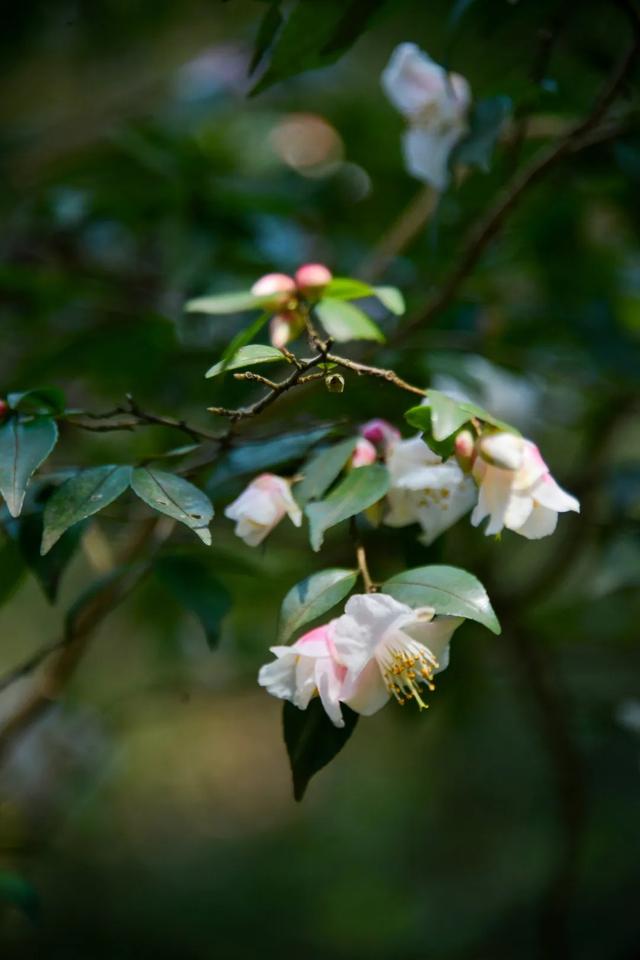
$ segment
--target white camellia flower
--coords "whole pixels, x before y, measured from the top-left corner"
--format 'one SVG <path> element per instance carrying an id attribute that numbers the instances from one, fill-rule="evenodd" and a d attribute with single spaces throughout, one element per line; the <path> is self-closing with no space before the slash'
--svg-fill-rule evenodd
<path id="1" fill-rule="evenodd" d="M 413 176 L 431 184 L 439 191 L 445 190 L 449 180 L 448 165 L 449 154 L 467 131 L 467 116 L 471 100 L 471 91 L 468 83 L 463 76 L 446 71 L 413 43 L 401 43 L 394 51 L 381 79 L 384 90 L 393 104 L 407 119 L 410 125 L 403 142 L 405 160 L 408 172 Z"/>
<path id="2" fill-rule="evenodd" d="M 340 704 L 346 669 L 336 661 L 330 633 L 330 625 L 326 624 L 310 631 L 290 646 L 276 646 L 269 648 L 278 659 L 260 668 L 258 682 L 272 695 L 289 701 L 302 710 L 307 708 L 312 697 L 318 695 L 327 714 L 336 727 L 344 727 Z"/>
<path id="3" fill-rule="evenodd" d="M 487 535 L 497 534 L 505 527 L 529 539 L 538 539 L 554 533 L 559 512 L 580 511 L 579 501 L 563 490 L 553 478 L 536 445 L 530 441 L 511 433 L 499 432 L 483 437 L 478 444 L 479 452 L 473 467 L 473 475 L 479 487 L 479 498 L 471 518 L 472 525 L 477 526 L 488 516 L 489 520 L 485 531 Z"/>
<path id="4" fill-rule="evenodd" d="M 477 496 L 475 484 L 462 470 L 453 456 L 445 461 L 430 449 L 420 437 L 400 441 L 392 446 L 386 461 L 392 483 L 387 496 L 389 510 L 383 521 L 390 526 L 399 527 L 418 522 L 424 531 L 420 541 L 428 545 L 472 508 Z"/>
<path id="5" fill-rule="evenodd" d="M 433 691 L 433 676 L 448 665 L 448 647 L 453 632 L 463 622 L 461 618 L 445 616 L 434 619 L 434 610 L 430 607 L 413 609 L 385 594 L 363 594 L 352 596 L 347 602 L 344 615 L 331 622 L 330 633 L 337 660 L 347 668 L 340 699 L 358 713 L 367 716 L 377 712 L 393 695 L 401 704 L 414 699 L 421 709 L 426 707 L 421 690 L 422 685 Z"/>
<path id="6" fill-rule="evenodd" d="M 224 510 L 225 516 L 237 521 L 235 531 L 249 546 L 258 546 L 274 527 L 288 514 L 295 526 L 301 526 L 302 516 L 300 508 L 293 498 L 289 482 L 283 478 L 273 474 L 265 473 L 254 479 L 237 499 Z"/>

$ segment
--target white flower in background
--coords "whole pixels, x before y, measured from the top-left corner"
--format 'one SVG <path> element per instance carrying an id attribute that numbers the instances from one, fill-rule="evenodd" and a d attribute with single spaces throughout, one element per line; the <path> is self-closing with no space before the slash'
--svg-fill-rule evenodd
<path id="1" fill-rule="evenodd" d="M 224 510 L 225 516 L 237 521 L 235 531 L 249 546 L 258 546 L 287 513 L 295 526 L 302 526 L 302 513 L 291 493 L 290 483 L 283 478 L 273 474 L 265 473 L 254 479 L 237 499 Z"/>
<path id="2" fill-rule="evenodd" d="M 462 618 L 444 616 L 435 619 L 432 607 L 413 609 L 385 594 L 362 594 L 352 596 L 347 602 L 344 615 L 331 622 L 329 629 L 337 660 L 347 668 L 340 699 L 357 712 L 366 716 L 378 712 L 392 695 L 401 703 L 414 699 L 421 709 L 425 708 L 421 687 L 433 690 L 433 676 L 448 665 L 448 647 L 453 632 L 462 622 Z"/>
<path id="3" fill-rule="evenodd" d="M 536 445 L 530 441 L 511 433 L 500 432 L 484 436 L 478 443 L 479 454 L 474 462 L 473 475 L 479 487 L 479 498 L 471 518 L 472 525 L 477 526 L 488 516 L 489 520 L 485 531 L 487 535 L 497 534 L 505 527 L 529 539 L 538 539 L 551 534 L 556 529 L 558 512 L 581 511 L 578 500 L 560 488 L 553 478 Z"/>
<path id="4" fill-rule="evenodd" d="M 450 153 L 467 131 L 467 115 L 471 100 L 471 90 L 464 76 L 448 72 L 412 43 L 401 43 L 394 51 L 382 75 L 382 85 L 391 102 L 408 119 L 410 126 L 404 137 L 403 144 L 406 167 L 411 175 L 431 184 L 438 191 L 444 190 L 449 182 L 448 161 Z"/>
<path id="5" fill-rule="evenodd" d="M 346 671 L 335 659 L 334 650 L 329 631 L 330 625 L 326 624 L 310 631 L 290 646 L 274 646 L 269 649 L 276 655 L 276 660 L 262 667 L 259 672 L 258 681 L 272 695 L 289 701 L 302 710 L 307 708 L 312 697 L 318 695 L 327 714 L 336 727 L 344 727 L 340 704 L 342 686 Z"/>
<path id="6" fill-rule="evenodd" d="M 387 497 L 389 508 L 384 520 L 388 526 L 399 527 L 418 522 L 424 531 L 420 541 L 428 545 L 472 508 L 477 495 L 474 483 L 462 470 L 453 456 L 445 461 L 430 449 L 420 437 L 398 441 L 391 449 L 387 461 L 391 484 Z"/>

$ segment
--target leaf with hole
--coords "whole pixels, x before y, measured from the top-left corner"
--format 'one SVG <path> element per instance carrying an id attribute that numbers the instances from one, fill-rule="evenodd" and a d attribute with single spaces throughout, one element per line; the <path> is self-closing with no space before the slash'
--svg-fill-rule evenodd
<path id="1" fill-rule="evenodd" d="M 298 583 L 288 591 L 281 605 L 279 635 L 281 643 L 285 643 L 303 626 L 321 616 L 337 604 L 352 590 L 357 578 L 357 571 L 339 568 L 331 568 L 311 575 Z"/>
<path id="2" fill-rule="evenodd" d="M 325 530 L 365 510 L 383 497 L 387 493 L 389 486 L 389 474 L 385 467 L 379 463 L 353 469 L 338 486 L 334 488 L 324 500 L 307 504 L 305 509 L 310 525 L 310 539 L 313 550 L 318 551 L 323 544 Z"/>
<path id="3" fill-rule="evenodd" d="M 432 606 L 438 614 L 457 616 L 477 621 L 497 635 L 501 632 L 500 624 L 491 605 L 487 592 L 479 580 L 469 572 L 455 567 L 444 565 L 433 565 L 406 570 L 387 580 L 382 587 L 383 592 L 412 607 Z"/>
<path id="4" fill-rule="evenodd" d="M 351 736 L 359 719 L 359 715 L 343 704 L 341 708 L 345 724 L 343 728 L 335 727 L 325 712 L 319 697 L 313 697 L 306 710 L 300 710 L 286 700 L 283 707 L 283 733 L 293 779 L 294 800 L 301 801 L 311 778 L 331 761 L 342 749 Z"/>
<path id="5" fill-rule="evenodd" d="M 8 510 L 13 517 L 19 516 L 23 506 L 26 489 L 33 474 L 49 455 L 55 446 L 58 436 L 57 424 L 51 418 L 42 416 L 31 419 L 24 419 L 13 416 L 0 426 L 0 493 L 4 496 Z"/>
<path id="6" fill-rule="evenodd" d="M 128 488 L 131 477 L 131 468 L 127 466 L 106 465 L 85 470 L 63 483 L 48 500 L 44 510 L 41 555 L 47 554 L 68 528 L 103 509 L 111 503 Z"/>
<path id="7" fill-rule="evenodd" d="M 214 513 L 213 507 L 207 495 L 188 481 L 173 474 L 147 467 L 134 469 L 131 480 L 131 487 L 140 498 L 154 509 L 188 526 L 206 545 L 210 545 L 212 541 L 209 525 Z"/>
<path id="8" fill-rule="evenodd" d="M 269 345 L 251 344 L 240 348 L 229 361 L 222 360 L 212 366 L 205 374 L 206 378 L 213 378 L 226 371 L 267 363 L 279 362 L 288 362 L 281 351 Z"/>
<path id="9" fill-rule="evenodd" d="M 337 342 L 344 342 L 361 339 L 381 342 L 385 340 L 384 335 L 377 325 L 360 309 L 347 301 L 328 297 L 325 297 L 317 303 L 315 310 L 319 319 L 327 333 Z"/>

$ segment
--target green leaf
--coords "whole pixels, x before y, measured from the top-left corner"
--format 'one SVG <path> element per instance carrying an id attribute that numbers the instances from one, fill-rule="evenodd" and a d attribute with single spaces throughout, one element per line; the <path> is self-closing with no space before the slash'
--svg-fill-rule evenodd
<path id="1" fill-rule="evenodd" d="M 206 487 L 209 493 L 214 494 L 220 485 L 233 478 L 248 473 L 255 473 L 266 468 L 280 466 L 300 457 L 332 431 L 333 426 L 323 426 L 304 433 L 286 434 L 273 439 L 250 442 L 230 451 L 219 459 Z"/>
<path id="2" fill-rule="evenodd" d="M 32 885 L 19 874 L 2 870 L 0 874 L 0 902 L 8 903 L 18 907 L 33 924 L 39 923 L 41 908 L 38 896 Z"/>
<path id="3" fill-rule="evenodd" d="M 343 277 L 334 277 L 323 290 L 323 294 L 330 298 L 342 300 L 358 299 L 374 295 L 375 291 L 371 285 L 353 278 Z"/>
<path id="4" fill-rule="evenodd" d="M 345 342 L 356 339 L 384 341 L 384 335 L 377 325 L 360 309 L 345 301 L 328 297 L 324 297 L 315 307 L 316 312 L 325 330 L 336 342 Z"/>
<path id="5" fill-rule="evenodd" d="M 519 434 L 515 427 L 494 417 L 490 413 L 474 403 L 463 401 L 458 401 L 437 390 L 429 389 L 426 392 L 428 404 L 414 407 L 405 412 L 405 417 L 411 425 L 426 432 L 432 431 L 435 440 L 440 441 L 444 440 L 466 423 L 473 419 L 478 419 L 501 430 Z"/>
<path id="6" fill-rule="evenodd" d="M 341 709 L 346 725 L 342 728 L 335 727 L 325 712 L 319 697 L 314 697 L 304 712 L 285 700 L 283 708 L 283 731 L 293 779 L 294 800 L 301 801 L 311 778 L 331 761 L 342 749 L 352 734 L 358 720 L 358 714 L 343 704 Z"/>
<path id="7" fill-rule="evenodd" d="M 261 308 L 271 298 L 263 296 L 257 296 L 248 291 L 200 297 L 188 301 L 185 307 L 185 311 L 217 315 L 233 314 Z"/>
<path id="8" fill-rule="evenodd" d="M 156 574 L 180 604 L 197 617 L 201 624 L 210 648 L 216 647 L 219 640 L 221 623 L 231 607 L 231 599 L 227 590 L 214 576 L 209 566 L 200 559 L 189 555 L 176 554 L 161 557 L 156 560 L 154 567 Z"/>
<path id="9" fill-rule="evenodd" d="M 230 362 L 220 361 L 212 366 L 205 374 L 206 378 L 212 378 L 227 370 L 231 370 L 265 363 L 282 362 L 288 362 L 281 351 L 269 345 L 253 344 L 240 348 Z"/>
<path id="10" fill-rule="evenodd" d="M 404 298 L 400 290 L 391 286 L 380 286 L 374 288 L 373 292 L 377 298 L 387 310 L 395 315 L 400 316 L 404 314 L 406 310 Z"/>
<path id="11" fill-rule="evenodd" d="M 349 593 L 355 584 L 357 577 L 357 571 L 338 568 L 331 568 L 311 575 L 298 583 L 289 590 L 282 603 L 280 614 L 280 627 L 279 632 L 280 642 L 284 643 L 304 625 L 316 619 L 333 607 Z"/>
<path id="12" fill-rule="evenodd" d="M 7 403 L 14 410 L 27 414 L 37 415 L 60 414 L 65 411 L 65 396 L 62 390 L 55 387 L 46 387 L 15 393 L 7 394 Z"/>
<path id="13" fill-rule="evenodd" d="M 256 39 L 253 56 L 249 68 L 249 75 L 253 74 L 272 44 L 284 21 L 280 9 L 280 0 L 273 0 L 261 21 Z"/>
<path id="14" fill-rule="evenodd" d="M 349 48 L 366 28 L 371 18 L 388 0 L 324 0 L 320 3 L 301 0 L 293 9 L 273 48 L 270 64 L 263 77 L 251 93 L 256 94 L 277 82 L 306 70 L 318 68 L 334 62 Z"/>
<path id="15" fill-rule="evenodd" d="M 387 580 L 382 587 L 383 592 L 412 607 L 425 606 L 432 606 L 437 613 L 462 617 L 477 621 L 497 635 L 501 632 L 500 624 L 493 610 L 486 590 L 477 578 L 465 570 L 445 565 L 433 565 L 406 570 Z"/>
<path id="16" fill-rule="evenodd" d="M 14 517 L 19 516 L 22 508 L 27 486 L 33 473 L 50 454 L 56 443 L 58 436 L 57 423 L 48 417 L 38 417 L 24 421 L 14 416 L 0 426 L 0 492 L 4 497 L 10 514 Z"/>
<path id="17" fill-rule="evenodd" d="M 131 480 L 132 489 L 143 501 L 156 510 L 185 524 L 207 545 L 211 545 L 211 533 L 208 527 L 214 512 L 210 499 L 191 483 L 175 475 L 148 467 L 134 469 Z"/>
<path id="18" fill-rule="evenodd" d="M 385 467 L 379 463 L 353 469 L 348 475 L 324 500 L 308 504 L 305 509 L 310 525 L 310 541 L 314 550 L 318 551 L 322 545 L 325 531 L 331 527 L 370 507 L 385 495 L 389 487 L 389 476 Z"/>
<path id="19" fill-rule="evenodd" d="M 127 466 L 106 465 L 85 470 L 68 480 L 59 487 L 47 502 L 44 511 L 44 526 L 41 550 L 42 555 L 46 554 L 69 527 L 101 510 L 110 504 L 128 488 L 131 480 L 131 468 Z"/>
<path id="20" fill-rule="evenodd" d="M 247 327 L 239 332 L 231 341 L 224 351 L 221 359 L 222 369 L 220 372 L 227 370 L 239 351 L 247 345 L 260 331 L 264 325 L 269 319 L 269 314 L 263 312 Z"/>
<path id="21" fill-rule="evenodd" d="M 485 172 L 489 171 L 494 148 L 512 109 L 512 103 L 509 97 L 500 95 L 475 102 L 472 108 L 469 124 L 469 131 L 466 137 L 461 141 L 452 154 L 451 164 L 464 164 L 477 167 Z"/>
<path id="22" fill-rule="evenodd" d="M 294 495 L 297 502 L 303 507 L 308 501 L 321 497 L 337 477 L 353 453 L 357 443 L 357 438 L 353 437 L 328 448 L 323 448 L 313 454 L 303 466 L 300 471 L 303 476 L 302 481 L 294 486 Z"/>

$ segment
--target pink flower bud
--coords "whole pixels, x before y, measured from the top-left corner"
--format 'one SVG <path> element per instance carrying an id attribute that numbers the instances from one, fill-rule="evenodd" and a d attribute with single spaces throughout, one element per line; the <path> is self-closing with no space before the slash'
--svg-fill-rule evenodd
<path id="1" fill-rule="evenodd" d="M 322 290 L 332 279 L 332 274 L 327 267 L 321 264 L 305 264 L 296 271 L 295 280 L 298 288 L 303 295 L 315 294 Z"/>
<path id="2" fill-rule="evenodd" d="M 284 274 L 272 273 L 263 276 L 256 281 L 251 288 L 251 292 L 254 296 L 265 297 L 270 297 L 269 301 L 264 304 L 266 308 L 277 309 L 286 305 L 295 296 L 296 290 L 295 282 L 292 277 Z"/>
<path id="3" fill-rule="evenodd" d="M 276 314 L 270 319 L 269 330 L 271 344 L 279 350 L 288 343 L 293 337 L 292 326 L 289 314 Z"/>
<path id="4" fill-rule="evenodd" d="M 475 441 L 473 436 L 469 430 L 463 430 L 456 436 L 454 446 L 455 454 L 461 467 L 468 470 L 472 463 L 475 452 Z"/>
<path id="5" fill-rule="evenodd" d="M 374 418 L 361 426 L 360 431 L 364 438 L 374 444 L 378 444 L 383 446 L 386 452 L 395 443 L 400 440 L 401 434 L 396 428 L 387 421 L 381 418 Z"/>
<path id="6" fill-rule="evenodd" d="M 377 459 L 377 451 L 374 445 L 368 440 L 363 437 L 358 439 L 352 458 L 351 463 L 354 468 L 365 466 L 375 463 Z"/>

